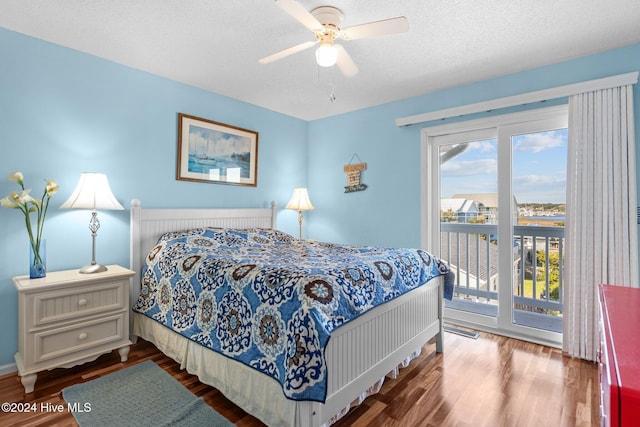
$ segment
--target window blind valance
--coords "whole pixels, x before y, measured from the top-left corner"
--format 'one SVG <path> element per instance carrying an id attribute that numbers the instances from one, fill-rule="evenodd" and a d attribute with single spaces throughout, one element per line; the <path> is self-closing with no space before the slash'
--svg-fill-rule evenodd
<path id="1" fill-rule="evenodd" d="M 396 126 L 407 126 L 430 121 L 443 119 L 514 106 L 575 95 L 577 94 L 627 85 L 637 83 L 639 72 L 628 73 L 592 80 L 521 94 L 455 107 L 428 112 L 396 119 Z"/>

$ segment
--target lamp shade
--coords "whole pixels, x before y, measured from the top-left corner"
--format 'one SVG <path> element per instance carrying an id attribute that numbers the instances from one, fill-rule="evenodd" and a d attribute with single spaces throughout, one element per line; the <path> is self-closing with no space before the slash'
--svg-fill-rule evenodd
<path id="1" fill-rule="evenodd" d="M 301 211 L 306 210 L 313 210 L 314 208 L 310 201 L 307 190 L 306 188 L 295 188 L 292 196 L 285 208 L 288 209 Z"/>
<path id="2" fill-rule="evenodd" d="M 110 188 L 106 174 L 99 173 L 90 173 L 86 172 L 81 174 L 79 181 L 75 189 L 71 195 L 60 207 L 64 209 L 70 208 L 100 210 L 124 210 L 123 206 L 117 201 Z"/>
<path id="3" fill-rule="evenodd" d="M 336 63 L 337 59 L 338 52 L 334 45 L 330 43 L 322 42 L 316 51 L 316 60 L 318 65 L 324 67 L 331 67 Z"/>

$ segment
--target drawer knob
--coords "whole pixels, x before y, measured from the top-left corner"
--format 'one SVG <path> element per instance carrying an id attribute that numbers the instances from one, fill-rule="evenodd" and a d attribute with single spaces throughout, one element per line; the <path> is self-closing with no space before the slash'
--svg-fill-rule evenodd
<path id="1" fill-rule="evenodd" d="M 78 339 L 79 341 L 83 341 L 88 337 L 87 333 L 81 333 L 78 337 Z"/>
<path id="2" fill-rule="evenodd" d="M 81 298 L 78 302 L 78 305 L 81 306 L 85 306 L 87 304 L 87 300 L 85 298 Z"/>

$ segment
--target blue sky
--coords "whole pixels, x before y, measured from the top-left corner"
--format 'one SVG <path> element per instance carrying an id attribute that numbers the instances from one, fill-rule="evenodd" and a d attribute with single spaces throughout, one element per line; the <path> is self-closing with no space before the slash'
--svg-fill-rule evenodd
<path id="1" fill-rule="evenodd" d="M 567 129 L 515 136 L 512 141 L 513 181 L 514 194 L 518 203 L 565 203 L 566 197 L 567 133 Z M 441 165 L 441 197 L 447 198 L 459 193 L 491 193 L 497 191 L 497 140 L 470 142 L 467 150 Z"/>

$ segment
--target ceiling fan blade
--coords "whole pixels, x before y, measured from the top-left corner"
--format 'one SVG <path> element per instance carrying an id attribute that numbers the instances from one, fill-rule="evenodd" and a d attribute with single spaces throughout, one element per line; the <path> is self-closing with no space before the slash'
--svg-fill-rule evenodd
<path id="1" fill-rule="evenodd" d="M 301 23 L 310 30 L 314 32 L 318 31 L 322 31 L 323 27 L 321 23 L 308 11 L 304 8 L 301 4 L 294 0 L 275 0 L 277 5 L 287 13 L 295 19 Z"/>
<path id="2" fill-rule="evenodd" d="M 342 45 L 336 43 L 334 45 L 338 52 L 336 63 L 338 67 L 341 71 L 346 77 L 352 77 L 358 74 L 359 70 L 357 66 L 351 57 L 347 52 Z"/>
<path id="3" fill-rule="evenodd" d="M 259 63 L 263 64 L 267 64 L 297 53 L 307 49 L 315 45 L 318 41 L 307 41 L 309 42 L 302 43 L 275 53 L 266 57 L 259 59 Z"/>
<path id="4" fill-rule="evenodd" d="M 398 17 L 394 18 L 378 21 L 357 25 L 343 29 L 340 33 L 340 38 L 347 40 L 352 40 L 406 32 L 409 30 L 408 20 L 404 17 Z"/>

